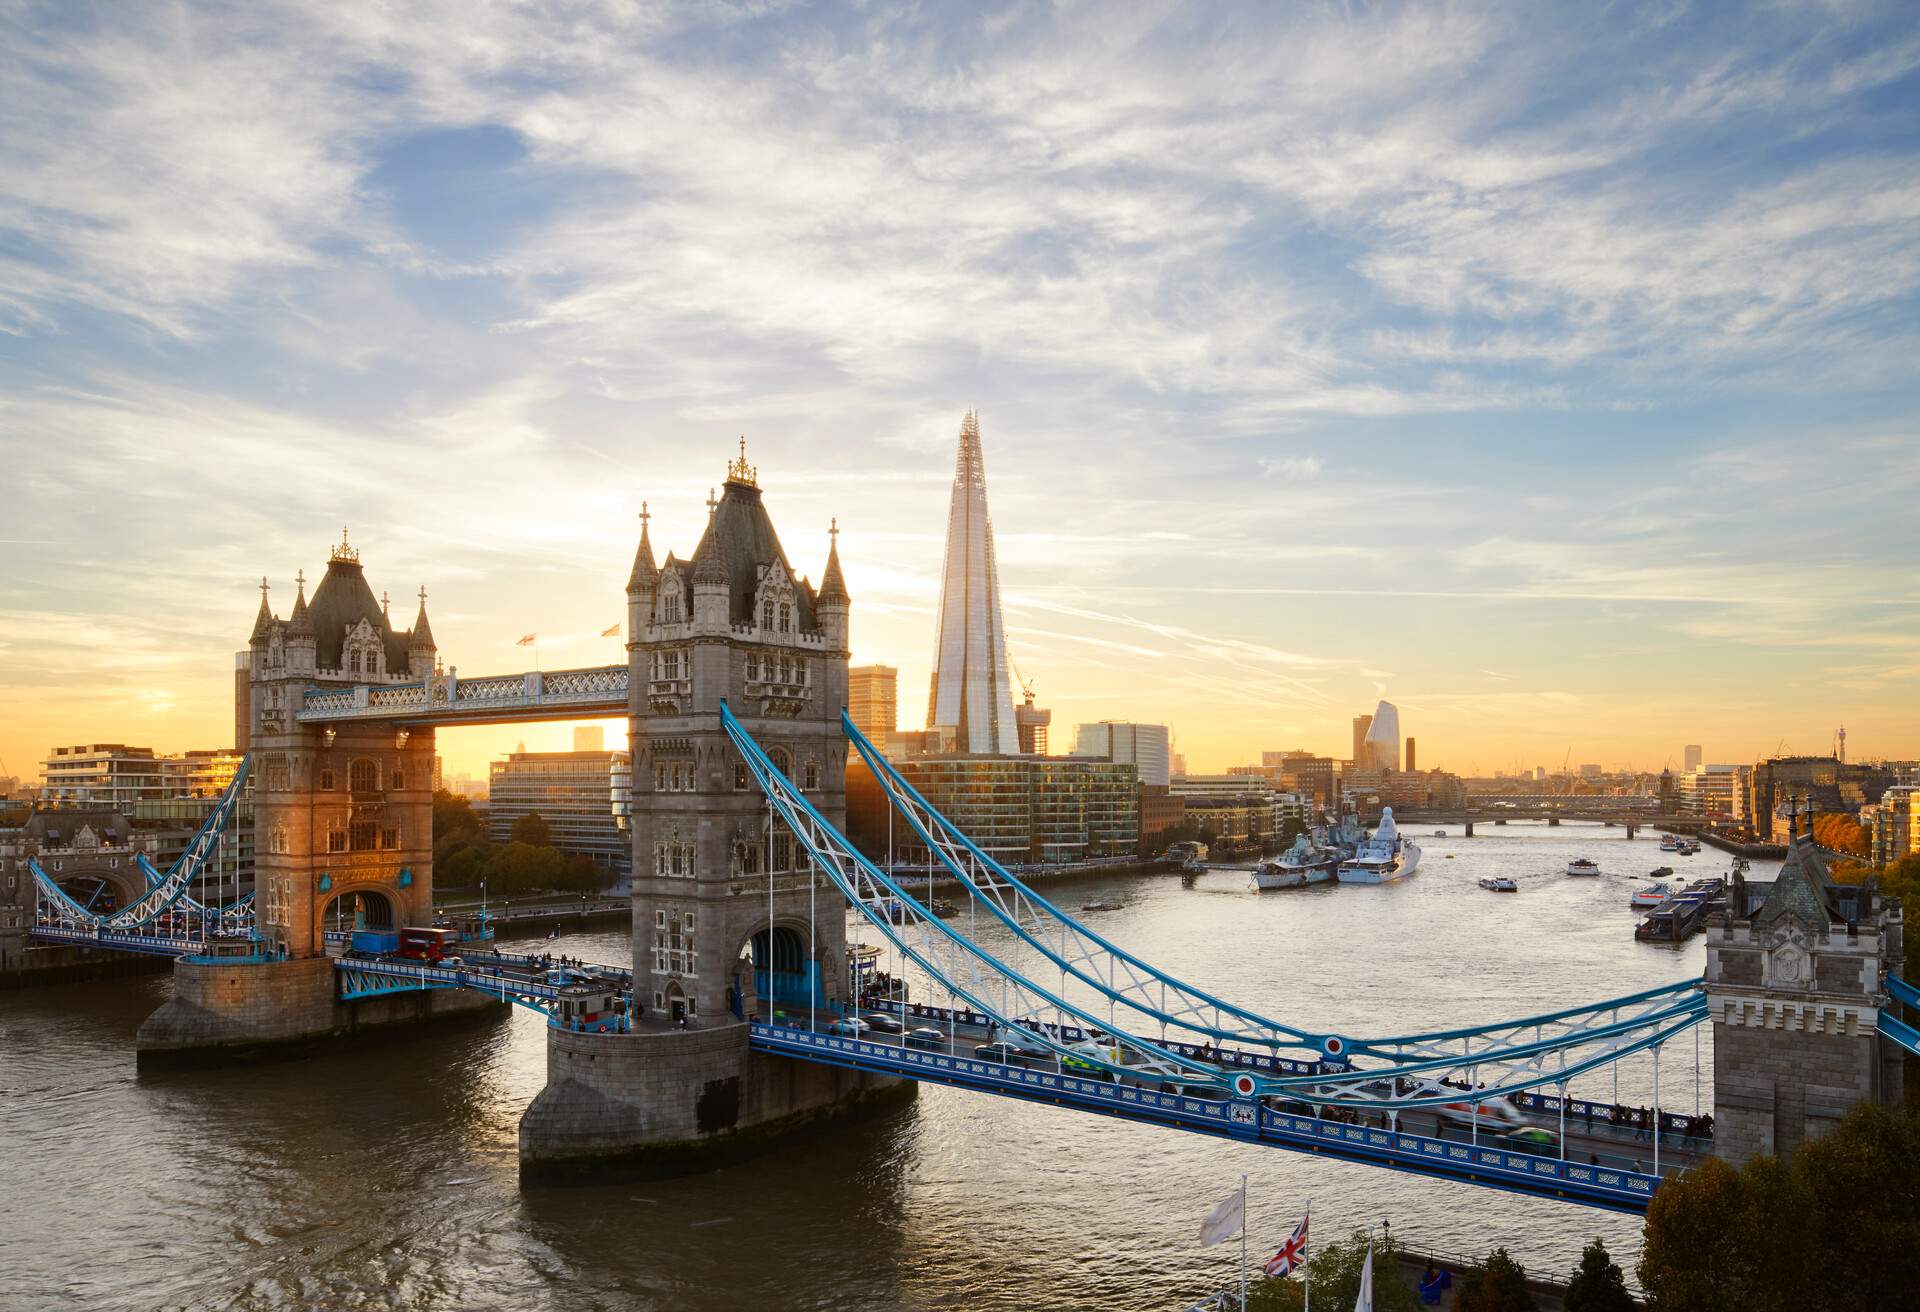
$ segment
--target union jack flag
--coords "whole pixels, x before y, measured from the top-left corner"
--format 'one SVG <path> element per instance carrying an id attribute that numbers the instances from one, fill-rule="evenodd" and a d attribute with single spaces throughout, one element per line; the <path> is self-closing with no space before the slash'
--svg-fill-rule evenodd
<path id="1" fill-rule="evenodd" d="M 1285 1277 L 1303 1264 L 1306 1259 L 1310 1210 L 1302 1219 L 1290 1238 L 1276 1254 L 1264 1263 L 1263 1268 L 1266 1275 L 1271 1278 Z"/>

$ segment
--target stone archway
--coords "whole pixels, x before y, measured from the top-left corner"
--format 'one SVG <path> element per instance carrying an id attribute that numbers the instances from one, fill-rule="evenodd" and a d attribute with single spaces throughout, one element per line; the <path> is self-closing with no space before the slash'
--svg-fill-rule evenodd
<path id="1" fill-rule="evenodd" d="M 110 865 L 107 859 L 77 861 L 67 857 L 60 862 L 61 869 L 49 873 L 58 887 L 83 908 L 100 915 L 109 915 L 125 909 L 145 895 L 148 886 L 137 864 L 129 860 L 122 864 Z"/>
<path id="2" fill-rule="evenodd" d="M 374 888 L 345 889 L 332 898 L 322 909 L 322 929 L 326 932 L 350 932 L 357 927 L 370 931 L 392 931 L 399 926 L 393 901 L 386 892 Z"/>

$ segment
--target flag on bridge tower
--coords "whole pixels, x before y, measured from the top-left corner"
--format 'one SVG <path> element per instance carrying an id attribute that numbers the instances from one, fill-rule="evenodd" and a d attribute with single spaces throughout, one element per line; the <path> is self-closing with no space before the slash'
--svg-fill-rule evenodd
<path id="1" fill-rule="evenodd" d="M 621 627 L 621 623 L 618 622 L 601 632 L 602 637 L 616 636 L 620 633 Z"/>
<path id="2" fill-rule="evenodd" d="M 518 640 L 516 645 L 521 647 L 532 645 L 537 639 L 537 633 L 529 633 Z"/>

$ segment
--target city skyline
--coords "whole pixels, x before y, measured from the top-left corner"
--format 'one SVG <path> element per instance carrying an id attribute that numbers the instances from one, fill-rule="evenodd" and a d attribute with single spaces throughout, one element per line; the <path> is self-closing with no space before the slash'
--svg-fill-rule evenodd
<path id="1" fill-rule="evenodd" d="M 621 590 L 643 500 L 662 543 L 698 540 L 701 502 L 744 432 L 798 562 L 820 561 L 838 516 L 857 660 L 900 669 L 902 725 L 923 722 L 954 413 L 985 416 L 1009 648 L 1059 722 L 1167 722 L 1197 771 L 1296 746 L 1343 757 L 1351 716 L 1390 698 L 1428 766 L 1484 773 L 1585 760 L 1657 770 L 1698 742 L 1713 763 L 1825 750 L 1844 723 L 1853 759 L 1920 756 L 1920 630 L 1915 355 L 1920 206 L 1903 122 L 1920 56 L 1909 25 L 1868 12 L 1761 12 L 1734 31 L 1690 10 L 1564 18 L 1552 33 L 1484 9 L 1123 18 L 1012 9 L 990 16 L 689 16 L 557 33 L 511 12 L 446 18 L 425 9 L 374 21 L 291 5 L 254 24 L 196 7 L 119 17 L 60 11 L 2 33 L 23 113 L 0 144 L 14 206 L 0 212 L 0 442 L 15 476 L 0 493 L 0 774 L 31 775 L 53 746 L 93 741 L 208 749 L 230 738 L 232 674 L 265 573 L 283 615 L 346 521 L 403 616 L 424 584 L 442 653 L 467 674 L 521 669 L 531 631 L 547 668 L 617 662 Z M 517 734 L 448 733 L 448 771 L 478 774 Z"/>

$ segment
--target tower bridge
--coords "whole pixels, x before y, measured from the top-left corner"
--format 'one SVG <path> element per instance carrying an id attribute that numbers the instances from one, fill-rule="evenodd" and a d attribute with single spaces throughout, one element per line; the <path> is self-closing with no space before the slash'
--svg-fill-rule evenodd
<path id="1" fill-rule="evenodd" d="M 1707 977 L 1515 1018 L 1465 1018 L 1448 1029 L 1408 1034 L 1329 1033 L 1298 1003 L 1273 1015 L 1177 978 L 1075 920 L 993 860 L 921 797 L 845 716 L 850 601 L 832 534 L 818 585 L 794 570 L 774 530 L 743 445 L 691 556 L 656 559 L 645 511 L 627 588 L 626 664 L 467 678 L 441 665 L 422 594 L 412 626 L 397 629 L 344 535 L 310 601 L 301 575 L 289 618 L 273 613 L 264 581 L 237 712 L 247 764 L 196 844 L 126 909 L 96 915 L 37 872 L 36 939 L 176 955 L 174 993 L 138 1034 L 143 1067 L 272 1056 L 359 1031 L 514 1004 L 548 1017 L 549 1080 L 520 1123 L 523 1179 L 682 1172 L 773 1145 L 789 1129 L 896 1104 L 922 1081 L 1606 1208 L 1642 1210 L 1664 1176 L 1709 1147 L 1670 1123 L 1637 1153 L 1568 1153 L 1581 1107 L 1570 1084 L 1632 1058 L 1652 1061 L 1658 1098 L 1661 1051 L 1706 1023 L 1716 1025 L 1715 1140 L 1739 1153 L 1786 1150 L 1860 1097 L 1899 1099 L 1899 1050 L 1920 1042 L 1896 1010 L 1917 998 L 1897 977 L 1904 962 L 1898 905 L 1833 890 L 1809 841 L 1796 843 L 1779 881 L 1736 897 L 1710 937 Z M 470 942 L 440 960 L 417 960 L 327 928 L 347 909 L 368 932 L 432 923 L 431 763 L 439 727 L 620 715 L 629 719 L 635 881 L 632 968 L 565 969 Z M 849 743 L 874 773 L 895 813 L 995 929 L 992 947 L 935 912 L 844 838 L 844 780 Z M 252 777 L 259 895 L 253 904 L 203 908 L 185 893 Z M 868 989 L 846 941 L 849 908 L 931 996 Z M 901 1034 L 851 1024 L 853 1013 L 890 1010 Z M 1513 1137 L 1514 1117 L 1554 1138 L 1547 1152 Z"/>

